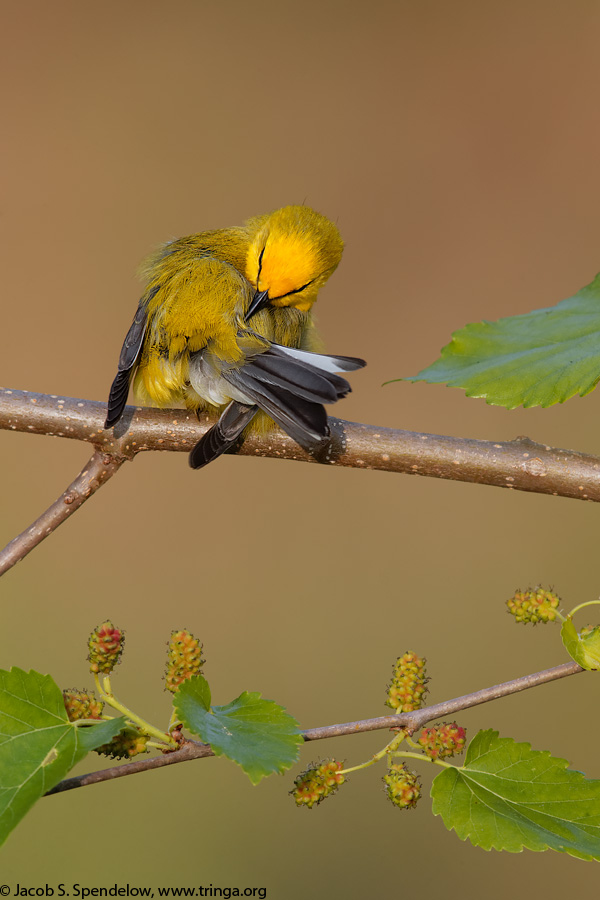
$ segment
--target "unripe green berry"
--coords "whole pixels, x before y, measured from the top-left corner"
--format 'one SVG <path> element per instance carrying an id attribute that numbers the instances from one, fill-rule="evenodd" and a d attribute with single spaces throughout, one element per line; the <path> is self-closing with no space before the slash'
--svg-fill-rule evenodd
<path id="1" fill-rule="evenodd" d="M 383 778 L 387 797 L 397 808 L 406 809 L 415 807 L 421 795 L 420 781 L 417 775 L 409 770 L 404 763 L 391 763 L 389 767 L 388 772 Z"/>
<path id="2" fill-rule="evenodd" d="M 316 764 L 312 762 L 308 769 L 295 778 L 295 788 L 290 792 L 294 798 L 297 806 L 304 806 L 310 809 L 338 790 L 339 786 L 345 781 L 345 776 L 339 773 L 343 766 L 342 762 L 329 759 Z"/>
<path id="3" fill-rule="evenodd" d="M 202 657 L 202 645 L 188 630 L 172 631 L 168 647 L 168 656 L 166 673 L 165 677 L 167 691 L 176 692 L 182 682 L 199 673 L 205 661 Z"/>
<path id="4" fill-rule="evenodd" d="M 397 660 L 394 670 L 392 680 L 388 688 L 387 706 L 400 712 L 410 712 L 421 708 L 423 696 L 427 691 L 426 684 L 428 680 L 425 675 L 425 659 L 417 656 L 414 652 L 408 651 Z"/>
<path id="5" fill-rule="evenodd" d="M 515 617 L 516 621 L 524 624 L 531 623 L 536 624 L 540 622 L 545 624 L 556 620 L 558 608 L 561 602 L 559 596 L 549 590 L 539 587 L 522 591 L 518 590 L 507 602 L 508 612 Z"/>
<path id="6" fill-rule="evenodd" d="M 133 727 L 127 727 L 117 735 L 108 743 L 95 749 L 96 753 L 114 758 L 130 758 L 144 752 L 148 752 L 146 746 L 149 737 L 141 733 Z"/>

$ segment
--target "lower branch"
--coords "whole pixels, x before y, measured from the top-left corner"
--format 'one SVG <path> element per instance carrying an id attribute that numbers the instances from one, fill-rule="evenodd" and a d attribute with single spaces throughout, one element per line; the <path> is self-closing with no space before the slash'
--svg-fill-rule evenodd
<path id="1" fill-rule="evenodd" d="M 428 707 L 408 713 L 390 715 L 341 724 L 326 726 L 306 730 L 302 732 L 305 742 L 370 731 L 403 727 L 411 733 L 422 728 L 426 723 L 487 702 L 585 671 L 573 661 L 564 664 Z M 189 760 L 214 756 L 210 745 L 186 740 L 181 749 L 154 758 L 139 760 L 91 773 L 66 779 L 47 792 L 46 796 L 97 783 Z"/>
<path id="2" fill-rule="evenodd" d="M 96 783 L 113 780 L 117 778 L 190 760 L 213 756 L 215 755 L 209 745 L 193 741 L 186 741 L 179 750 L 167 753 L 161 756 L 148 759 L 138 760 L 79 776 L 68 778 L 60 782 L 44 795 L 47 796 Z"/>

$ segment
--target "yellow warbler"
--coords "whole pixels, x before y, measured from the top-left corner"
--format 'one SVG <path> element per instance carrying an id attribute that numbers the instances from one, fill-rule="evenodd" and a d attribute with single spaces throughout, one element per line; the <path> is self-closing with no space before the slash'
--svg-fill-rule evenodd
<path id="1" fill-rule="evenodd" d="M 319 291 L 341 260 L 343 243 L 336 225 L 307 206 L 289 206 L 249 220 L 243 226 L 200 233 L 170 242 L 147 260 L 142 269 L 148 283 L 122 348 L 117 373 L 110 391 L 106 429 L 117 423 L 123 412 L 133 374 L 135 394 L 142 400 L 161 407 L 185 404 L 190 409 L 222 413 L 217 423 L 199 441 L 189 456 L 193 468 L 201 467 L 235 445 L 246 426 L 259 428 L 273 420 L 308 452 L 315 454 L 330 441 L 324 403 L 334 402 L 350 392 L 350 384 L 338 374 L 365 366 L 364 360 L 316 353 L 317 340 L 310 312 Z"/>

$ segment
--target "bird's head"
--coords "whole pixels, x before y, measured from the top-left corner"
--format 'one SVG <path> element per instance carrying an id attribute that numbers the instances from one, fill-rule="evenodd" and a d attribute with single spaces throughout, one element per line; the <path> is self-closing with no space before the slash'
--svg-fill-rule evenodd
<path id="1" fill-rule="evenodd" d="M 325 217 L 309 208 L 301 206 L 287 206 L 272 213 L 249 220 L 246 224 L 250 239 L 245 275 L 256 291 L 247 314 L 247 320 L 264 307 L 293 307 L 301 311 L 309 311 L 316 299 L 319 288 L 324 284 L 340 262 L 343 249 L 343 242 L 336 226 Z"/>

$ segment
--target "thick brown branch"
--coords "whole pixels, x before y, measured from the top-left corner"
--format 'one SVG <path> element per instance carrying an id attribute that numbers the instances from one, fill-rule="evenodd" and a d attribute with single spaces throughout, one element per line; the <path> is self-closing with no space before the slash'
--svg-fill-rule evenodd
<path id="1" fill-rule="evenodd" d="M 476 483 L 600 502 L 600 458 L 570 450 L 552 448 L 522 437 L 506 442 L 495 442 L 411 432 L 348 422 L 330 417 L 333 438 L 331 450 L 326 459 L 316 461 L 339 466 L 373 469 Z M 206 416 L 201 425 L 193 413 L 181 410 L 161 410 L 127 407 L 123 419 L 114 430 L 104 431 L 105 403 L 0 389 L 0 428 L 87 441 L 115 458 L 133 458 L 138 452 L 152 450 L 189 451 L 213 420 Z M 249 435 L 238 454 L 312 461 L 285 433 L 275 431 L 264 436 Z"/>
<path id="2" fill-rule="evenodd" d="M 309 729 L 302 732 L 305 742 L 376 730 L 405 727 L 412 733 L 422 728 L 427 722 L 451 715 L 463 710 L 568 676 L 585 671 L 573 661 L 526 676 L 406 714 L 386 716 L 352 722 Z M 46 796 L 84 786 L 193 759 L 203 758 L 214 755 L 209 745 L 187 740 L 181 749 L 158 757 L 130 762 L 107 769 L 63 780 L 48 792 Z"/>
<path id="3" fill-rule="evenodd" d="M 299 460 L 349 467 L 372 469 L 476 483 L 600 502 L 600 458 L 568 450 L 552 448 L 521 437 L 509 442 L 493 442 L 411 432 L 348 422 L 330 417 L 332 440 L 326 456 L 317 460 L 310 457 L 290 438 L 278 430 L 263 436 L 250 434 L 239 450 L 238 454 Z M 152 450 L 189 451 L 214 420 L 206 416 L 201 424 L 193 413 L 181 410 L 161 410 L 127 407 L 123 419 L 113 430 L 103 430 L 106 408 L 103 403 L 0 388 L 0 429 L 58 436 L 89 442 L 96 448 L 91 469 L 87 467 L 56 503 L 0 554 L 0 575 L 28 553 L 118 469 L 122 462 L 140 452 Z"/>

